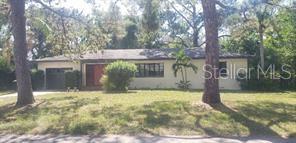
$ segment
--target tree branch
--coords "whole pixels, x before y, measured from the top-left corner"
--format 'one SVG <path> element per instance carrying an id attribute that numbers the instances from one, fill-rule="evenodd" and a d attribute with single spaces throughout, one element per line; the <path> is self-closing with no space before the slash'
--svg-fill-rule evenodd
<path id="1" fill-rule="evenodd" d="M 264 3 L 272 6 L 276 6 L 282 8 L 284 8 L 290 10 L 296 10 L 296 7 L 290 7 L 284 6 L 270 2 L 270 1 L 267 0 L 262 3 Z"/>
<path id="2" fill-rule="evenodd" d="M 171 4 L 172 8 L 186 21 L 190 27 L 194 28 L 194 25 L 188 20 L 186 16 L 185 16 L 178 10 L 177 10 L 173 4 Z"/>
<path id="3" fill-rule="evenodd" d="M 231 37 L 231 35 L 225 34 L 226 35 L 222 35 L 218 36 L 218 38 L 229 37 Z"/>
<path id="4" fill-rule="evenodd" d="M 197 29 L 199 32 L 204 26 L 203 22 Z"/>
<path id="5" fill-rule="evenodd" d="M 188 45 L 187 45 L 185 40 L 179 36 L 177 34 L 176 37 L 181 40 L 181 44 L 186 47 L 188 47 Z"/>
<path id="6" fill-rule="evenodd" d="M 222 8 L 227 9 L 230 7 L 228 6 L 227 6 L 218 0 L 214 0 L 216 1 L 214 2 Z"/>
<path id="7" fill-rule="evenodd" d="M 52 8 L 46 4 L 44 3 L 40 0 L 31 0 L 34 1 L 36 3 L 40 4 L 41 6 L 55 14 L 62 17 L 73 19 L 81 23 L 82 24 L 87 26 L 88 28 L 88 24 L 82 20 L 74 16 L 65 14 L 63 11 L 56 10 Z"/>
<path id="8" fill-rule="evenodd" d="M 231 37 L 231 35 L 230 35 L 224 34 L 226 35 L 222 35 L 218 36 L 218 38 L 229 37 Z M 198 47 L 204 46 L 202 45 L 206 44 L 206 41 L 202 42 L 199 46 L 198 44 Z"/>
<path id="9" fill-rule="evenodd" d="M 178 4 L 180 5 L 186 10 L 190 12 L 191 14 L 195 13 L 183 4 L 179 3 Z M 193 7 L 195 6 L 193 4 L 189 4 Z"/>

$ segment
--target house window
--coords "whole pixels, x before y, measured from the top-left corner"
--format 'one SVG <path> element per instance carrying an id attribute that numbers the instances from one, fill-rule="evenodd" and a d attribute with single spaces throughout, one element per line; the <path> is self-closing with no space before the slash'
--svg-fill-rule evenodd
<path id="1" fill-rule="evenodd" d="M 142 64 L 136 64 L 138 69 L 138 72 L 136 73 L 136 77 L 164 77 L 164 64 L 162 63 L 144 63 Z"/>
<path id="2" fill-rule="evenodd" d="M 227 62 L 219 62 L 219 75 L 222 77 L 226 77 L 227 75 Z"/>

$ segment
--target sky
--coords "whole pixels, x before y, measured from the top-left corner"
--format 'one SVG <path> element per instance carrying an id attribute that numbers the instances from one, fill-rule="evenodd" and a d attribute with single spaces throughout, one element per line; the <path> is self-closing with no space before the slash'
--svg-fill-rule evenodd
<path id="1" fill-rule="evenodd" d="M 73 8 L 86 12 L 84 13 L 90 13 L 91 11 L 91 9 L 90 9 L 88 4 L 85 2 L 83 1 L 85 0 L 68 0 L 65 2 L 63 2 L 60 4 L 64 6 L 62 7 L 66 7 Z"/>
<path id="2" fill-rule="evenodd" d="M 63 7 L 78 9 L 78 10 L 83 11 L 84 14 L 90 14 L 91 12 L 91 5 L 85 2 L 85 0 L 67 0 L 64 2 L 59 3 L 60 6 Z M 100 10 L 104 11 L 106 11 L 108 10 L 110 3 L 114 0 L 95 0 L 98 4 L 99 2 Z M 123 3 L 127 0 L 119 0 L 117 5 L 119 6 L 121 11 L 123 15 L 128 14 L 128 11 L 124 5 Z"/>
<path id="3" fill-rule="evenodd" d="M 59 6 L 64 7 L 77 9 L 85 14 L 90 14 L 91 12 L 91 5 L 85 2 L 85 0 L 63 0 L 66 2 L 61 2 L 60 1 Z M 119 6 L 120 10 L 122 14 L 123 15 L 127 15 L 129 12 L 129 10 L 135 10 L 131 8 L 128 8 L 128 0 L 117 0 L 117 6 Z M 98 3 L 100 7 L 101 12 L 102 11 L 107 11 L 109 7 L 110 3 L 116 1 L 116 0 L 95 0 L 97 4 Z M 286 0 L 285 3 L 287 6 L 291 5 L 294 0 Z M 241 4 L 243 0 L 239 0 L 237 1 Z"/>

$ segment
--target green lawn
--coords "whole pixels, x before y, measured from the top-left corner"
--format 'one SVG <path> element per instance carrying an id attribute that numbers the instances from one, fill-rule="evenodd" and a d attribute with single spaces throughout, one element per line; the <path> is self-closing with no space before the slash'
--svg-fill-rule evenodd
<path id="1" fill-rule="evenodd" d="M 93 92 L 67 93 L 36 97 L 37 101 L 36 105 L 20 109 L 15 109 L 13 104 L 16 99 L 0 99 L 0 133 L 17 133 L 21 134 L 25 133 L 36 134 L 128 134 L 133 135 L 137 134 L 170 135 L 200 135 L 223 136 L 229 137 L 238 136 L 265 135 L 269 135 L 285 137 L 295 137 L 296 131 L 296 92 L 264 93 L 225 92 L 221 94 L 224 105 L 219 105 L 212 107 L 200 103 L 202 92 L 160 91 L 132 91 L 131 93 L 123 94 L 105 94 L 101 92 Z"/>
<path id="2" fill-rule="evenodd" d="M 0 90 L 0 96 L 3 95 L 5 95 L 15 93 L 15 91 L 9 91 L 5 90 L 4 92 L 4 90 Z"/>

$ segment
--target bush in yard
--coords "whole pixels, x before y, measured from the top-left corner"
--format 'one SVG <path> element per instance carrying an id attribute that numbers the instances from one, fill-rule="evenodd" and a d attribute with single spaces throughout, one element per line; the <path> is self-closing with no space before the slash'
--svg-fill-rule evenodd
<path id="1" fill-rule="evenodd" d="M 240 85 L 242 89 L 242 90 L 246 90 L 261 91 L 276 91 L 280 90 L 280 80 L 274 80 L 266 78 L 258 79 L 242 80 L 240 81 Z"/>
<path id="2" fill-rule="evenodd" d="M 293 73 L 291 73 L 291 77 L 290 79 L 280 80 L 280 88 L 285 90 L 289 90 L 296 91 L 296 73 L 291 72 Z M 282 74 L 283 77 L 289 77 L 289 75 Z"/>
<path id="3" fill-rule="evenodd" d="M 261 74 L 259 79 L 257 76 L 257 73 L 252 73 L 250 78 L 248 79 L 239 79 L 240 85 L 243 91 L 244 90 L 261 91 L 276 91 L 281 90 L 280 85 L 281 84 L 279 79 L 271 79 L 262 75 Z M 241 77 L 245 77 L 246 76 L 242 74 L 238 75 Z"/>
<path id="4" fill-rule="evenodd" d="M 112 91 L 112 89 L 116 86 L 112 84 L 109 80 L 108 76 L 107 75 L 103 75 L 103 76 L 100 81 L 100 82 L 102 85 L 104 90 L 107 91 Z"/>
<path id="5" fill-rule="evenodd" d="M 11 76 L 10 73 L 11 75 L 10 71 L 8 71 L 0 69 L 0 88 L 3 88 L 4 89 L 9 87 L 9 84 L 13 83 L 12 82 Z"/>
<path id="6" fill-rule="evenodd" d="M 68 89 L 68 87 L 72 88 L 76 87 L 76 88 L 80 89 L 81 85 L 81 72 L 76 70 L 74 71 L 70 71 L 65 73 L 65 85 Z"/>
<path id="7" fill-rule="evenodd" d="M 43 88 L 44 86 L 44 73 L 43 71 L 34 69 L 34 70 L 31 71 L 31 74 L 32 86 L 34 90 L 39 90 Z"/>
<path id="8" fill-rule="evenodd" d="M 137 68 L 135 64 L 127 63 L 129 62 L 120 61 L 116 61 L 116 62 L 109 64 L 105 69 L 105 74 L 101 80 L 101 82 L 103 86 L 104 89 L 109 92 L 115 91 L 116 92 L 125 92 L 127 91 L 131 81 L 137 71 Z"/>
<path id="9" fill-rule="evenodd" d="M 1 88 L 4 89 L 11 88 L 9 87 L 13 84 L 13 80 L 15 80 L 15 78 L 14 73 L 9 65 L 8 65 L 6 60 L 2 58 L 0 58 L 0 90 Z"/>

